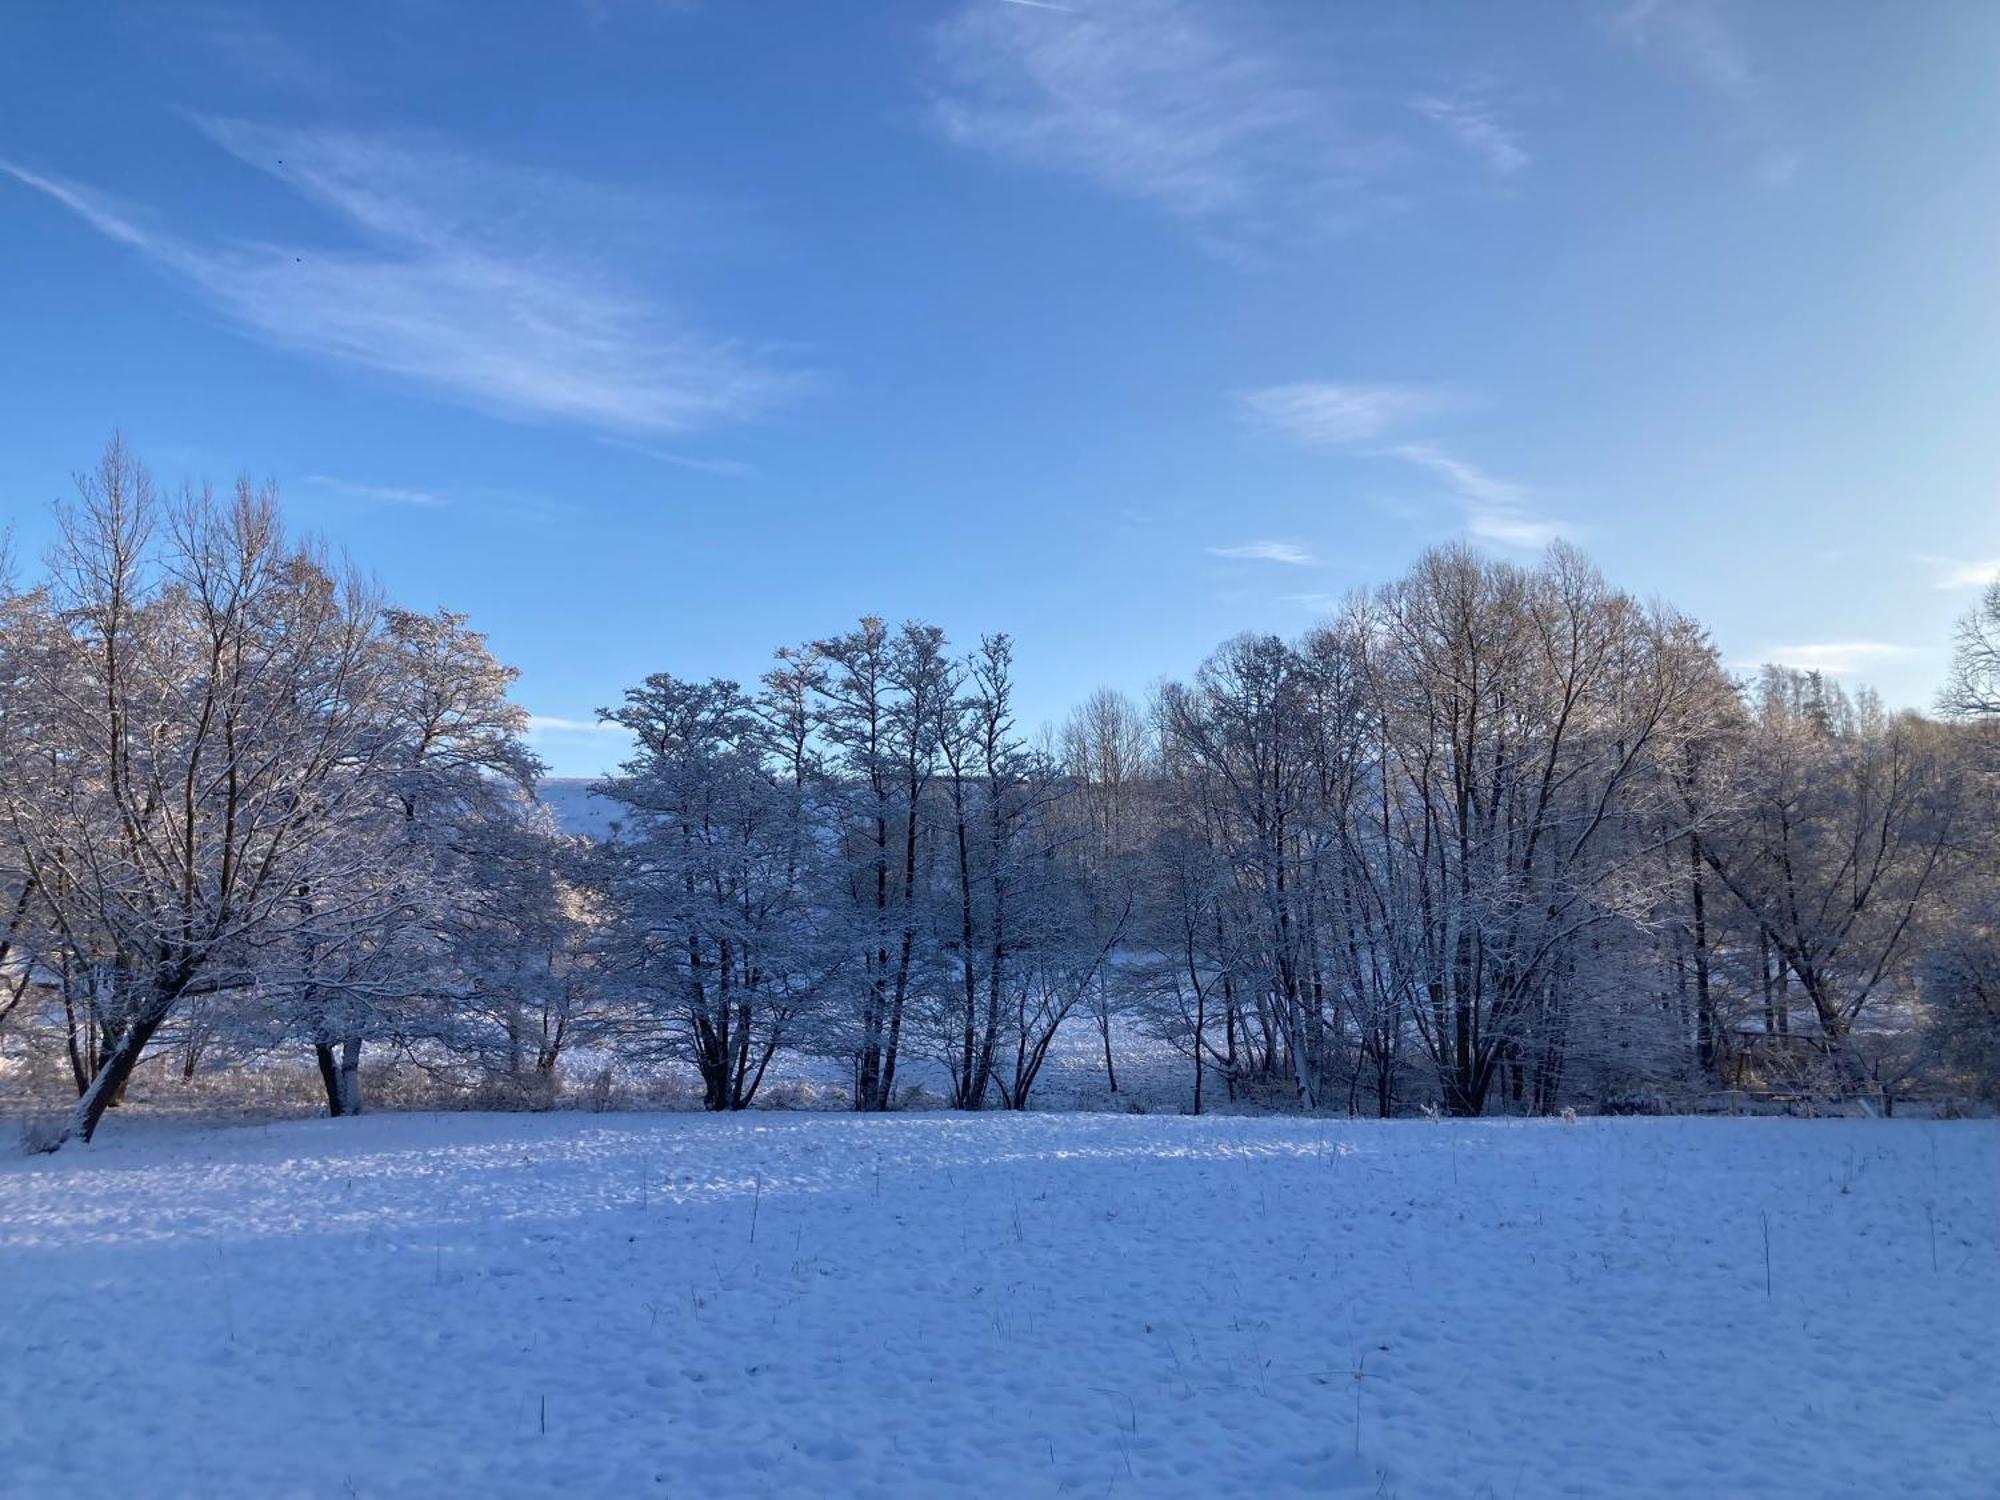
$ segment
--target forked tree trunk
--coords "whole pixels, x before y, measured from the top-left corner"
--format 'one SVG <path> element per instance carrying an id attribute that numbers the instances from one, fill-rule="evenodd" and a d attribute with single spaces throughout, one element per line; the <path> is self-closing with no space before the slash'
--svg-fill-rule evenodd
<path id="1" fill-rule="evenodd" d="M 329 1116 L 335 1118 L 362 1113 L 363 1098 L 359 1070 L 362 1041 L 358 1036 L 349 1036 L 341 1041 L 338 1051 L 331 1040 L 315 1042 L 316 1062 L 327 1101 Z"/>

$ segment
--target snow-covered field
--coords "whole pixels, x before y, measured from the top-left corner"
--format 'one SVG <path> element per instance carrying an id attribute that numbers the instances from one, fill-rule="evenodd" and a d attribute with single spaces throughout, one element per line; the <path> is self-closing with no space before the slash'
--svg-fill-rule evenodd
<path id="1" fill-rule="evenodd" d="M 1993 1496 L 2000 1484 L 2000 1128 L 1990 1123 L 1727 1120 L 1430 1124 L 1118 1116 L 401 1116 L 225 1128 L 113 1120 L 91 1150 L 0 1164 L 0 1493 L 27 1496 L 837 1495 Z"/>

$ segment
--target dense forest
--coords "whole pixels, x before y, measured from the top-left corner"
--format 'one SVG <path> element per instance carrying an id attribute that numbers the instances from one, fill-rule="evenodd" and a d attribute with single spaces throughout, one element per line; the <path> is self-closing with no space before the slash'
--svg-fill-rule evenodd
<path id="1" fill-rule="evenodd" d="M 330 1113 L 362 1110 L 366 1067 L 394 1060 L 484 1098 L 546 1103 L 619 1070 L 693 1069 L 709 1109 L 749 1107 L 781 1055 L 840 1059 L 858 1111 L 906 1105 L 912 1058 L 943 1071 L 953 1109 L 1028 1108 L 1059 1027 L 1090 1029 L 1114 1094 L 1123 1040 L 1143 1035 L 1185 1059 L 1186 1104 L 1375 1113 L 1690 1109 L 1726 1089 L 1893 1104 L 1912 1092 L 1954 1099 L 2000 1088 L 1995 776 L 2000 764 L 2000 584 L 1965 622 L 1935 715 L 1893 711 L 1820 675 L 1775 667 L 1732 679 L 1697 622 L 1618 591 L 1568 545 L 1524 566 L 1445 546 L 1294 640 L 1244 634 L 1144 703 L 1104 689 L 1047 732 L 1019 723 L 1008 636 L 955 648 L 935 626 L 870 619 L 778 652 L 756 684 L 658 672 L 607 711 L 637 748 L 598 792 L 618 810 L 608 838 L 565 835 L 543 804 L 511 673 L 462 615 L 398 610 L 357 570 L 286 534 L 270 491 L 161 493 L 116 442 L 67 506 L 44 570 L 0 588 L 0 1075 L 73 1084 L 75 1105 L 46 1141 L 89 1136 L 142 1064 L 191 1077 L 314 1063 Z"/>

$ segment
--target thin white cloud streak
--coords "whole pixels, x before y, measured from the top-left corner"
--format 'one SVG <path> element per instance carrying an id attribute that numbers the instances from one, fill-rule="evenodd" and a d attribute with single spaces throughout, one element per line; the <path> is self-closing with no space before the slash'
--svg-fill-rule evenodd
<path id="1" fill-rule="evenodd" d="M 296 44 L 282 35 L 273 22 L 248 5 L 225 3 L 207 5 L 158 20 L 190 35 L 217 64 L 237 76 L 254 80 L 259 87 L 281 87 L 293 98 L 324 95 L 333 79 L 332 69 L 309 49 Z"/>
<path id="2" fill-rule="evenodd" d="M 1939 591 L 1954 591 L 1985 587 L 2000 579 L 2000 558 L 1984 560 L 1961 560 L 1932 556 L 1919 556 L 1918 561 L 1939 570 L 1933 585 Z"/>
<path id="3" fill-rule="evenodd" d="M 1465 505 L 1465 530 L 1473 539 L 1516 549 L 1539 551 L 1559 541 L 1576 540 L 1580 529 L 1565 521 L 1531 513 L 1524 504 L 1528 494 L 1522 486 L 1495 476 L 1431 444 L 1405 443 L 1383 451 L 1386 455 L 1416 466 L 1441 478 Z"/>
<path id="4" fill-rule="evenodd" d="M 138 251 L 243 329 L 271 343 L 396 377 L 468 406 L 509 417 L 565 421 L 612 431 L 655 434 L 693 430 L 755 417 L 798 392 L 804 380 L 738 345 L 677 327 L 615 266 L 571 257 L 588 230 L 635 208 L 613 196 L 561 178 L 380 137 L 197 120 L 215 143 L 325 210 L 348 242 L 338 248 L 243 239 L 202 242 L 162 228 L 87 186 L 0 161 L 0 171 L 62 204 L 107 237 Z"/>
<path id="5" fill-rule="evenodd" d="M 1847 675 L 1898 661 L 1916 654 L 1917 648 L 1884 642 L 1862 640 L 1770 646 L 1760 656 L 1761 661 L 1808 671 L 1818 671 L 1834 675 Z"/>
<path id="6" fill-rule="evenodd" d="M 725 478 L 748 478 L 758 473 L 756 467 L 745 461 L 680 454 L 647 445 L 614 438 L 602 438 L 604 445 L 637 454 L 666 465 Z"/>
<path id="7" fill-rule="evenodd" d="M 1339 448 L 1374 439 L 1441 404 L 1439 392 L 1419 387 L 1358 385 L 1326 382 L 1306 382 L 1257 389 L 1237 396 L 1239 412 L 1252 422 L 1309 447 Z M 1565 521 L 1529 512 L 1525 487 L 1496 476 L 1430 442 L 1406 441 L 1370 451 L 1371 456 L 1394 459 L 1441 480 L 1463 508 L 1465 533 L 1476 540 L 1512 548 L 1539 551 L 1556 542 L 1577 539 L 1581 529 Z"/>
<path id="8" fill-rule="evenodd" d="M 1206 549 L 1210 555 L 1226 559 L 1264 561 L 1293 566 L 1313 566 L 1318 561 L 1307 549 L 1295 543 L 1278 540 L 1259 540 L 1246 543 L 1227 546 L 1211 546 Z"/>
<path id="9" fill-rule="evenodd" d="M 932 106 L 938 128 L 953 142 L 1019 163 L 1064 172 L 1210 227 L 1226 242 L 1340 230 L 1393 205 L 1374 191 L 1375 180 L 1404 153 L 1391 141 L 1357 135 L 1345 123 L 1334 91 L 1301 76 L 1281 47 L 1255 34 L 1239 10 L 1178 0 L 1102 0 L 1074 11 L 971 0 L 936 30 L 934 40 L 941 78 Z"/>
<path id="10" fill-rule="evenodd" d="M 1523 494 L 1521 486 L 1497 478 L 1433 445 L 1424 443 L 1403 443 L 1384 450 L 1385 454 L 1426 470 L 1440 477 L 1457 493 L 1468 499 L 1494 505 L 1510 505 L 1520 500 Z"/>
<path id="11" fill-rule="evenodd" d="M 1635 0 L 1612 15 L 1612 28 L 1629 46 L 1658 56 L 1684 71 L 1727 108 L 1732 128 L 1757 146 L 1759 176 L 1776 186 L 1790 182 L 1799 166 L 1797 155 L 1779 143 L 1768 87 L 1741 40 L 1713 0 Z"/>
<path id="12" fill-rule="evenodd" d="M 1438 393 L 1427 389 L 1388 385 L 1363 385 L 1328 382 L 1301 382 L 1246 391 L 1237 397 L 1240 412 L 1248 422 L 1311 446 L 1337 446 L 1375 437 L 1443 404 Z"/>
<path id="13" fill-rule="evenodd" d="M 1635 0 L 1616 15 L 1615 24 L 1636 47 L 1656 45 L 1709 89 L 1740 104 L 1759 101 L 1764 87 L 1741 42 L 1710 0 Z"/>
<path id="14" fill-rule="evenodd" d="M 408 506 L 437 507 L 449 504 L 448 498 L 430 491 L 353 482 L 325 475 L 309 475 L 302 481 L 304 485 L 361 500 Z"/>
<path id="15" fill-rule="evenodd" d="M 529 714 L 526 727 L 531 735 L 624 735 L 630 733 L 623 725 L 599 720 L 581 720 L 562 716 Z"/>
<path id="16" fill-rule="evenodd" d="M 29 187 L 44 193 L 76 214 L 109 238 L 142 250 L 148 246 L 148 237 L 123 218 L 104 200 L 85 190 L 62 181 L 44 176 L 4 159 L 0 159 L 0 171 Z"/>
<path id="17" fill-rule="evenodd" d="M 1497 177 L 1510 177 L 1528 168 L 1532 159 L 1515 131 L 1504 124 L 1492 107 L 1474 98 L 1427 96 L 1410 101 L 1413 111 L 1439 126 Z"/>
<path id="18" fill-rule="evenodd" d="M 1565 522 L 1500 510 L 1472 510 L 1467 515 L 1466 530 L 1473 538 L 1519 549 L 1539 551 L 1559 541 L 1572 540 L 1577 536 L 1577 529 Z"/>

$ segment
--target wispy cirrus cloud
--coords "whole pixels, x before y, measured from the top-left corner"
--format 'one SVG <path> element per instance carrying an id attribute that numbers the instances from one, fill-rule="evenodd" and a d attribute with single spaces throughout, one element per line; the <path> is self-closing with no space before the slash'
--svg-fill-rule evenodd
<path id="1" fill-rule="evenodd" d="M 232 74 L 266 87 L 279 86 L 291 97 L 323 95 L 332 81 L 331 71 L 323 58 L 283 34 L 271 14 L 251 4 L 222 0 L 218 3 L 204 3 L 169 16 L 162 14 L 153 17 L 157 25 L 182 31 L 206 53 L 209 61 Z"/>
<path id="2" fill-rule="evenodd" d="M 1533 161 L 1517 132 L 1503 121 L 1494 105 L 1476 95 L 1426 95 L 1410 101 L 1411 110 L 1436 125 L 1496 177 L 1509 178 L 1525 170 Z"/>
<path id="3" fill-rule="evenodd" d="M 406 506 L 433 507 L 449 504 L 448 498 L 434 492 L 409 488 L 360 483 L 324 475 L 310 475 L 300 482 L 305 486 L 356 500 Z"/>
<path id="4" fill-rule="evenodd" d="M 1311 446 L 1338 446 L 1369 439 L 1436 409 L 1443 402 L 1439 392 L 1418 387 L 1327 382 L 1301 382 L 1249 390 L 1236 397 L 1241 415 L 1253 424 Z"/>
<path id="5" fill-rule="evenodd" d="M 1465 505 L 1465 530 L 1471 538 L 1512 548 L 1539 551 L 1556 542 L 1576 539 L 1580 529 L 1565 521 L 1532 512 L 1528 506 L 1528 490 L 1516 483 L 1496 476 L 1430 443 L 1404 443 L 1380 451 L 1384 454 L 1420 468 L 1442 480 Z"/>
<path id="6" fill-rule="evenodd" d="M 1744 104 L 1760 98 L 1763 84 L 1739 38 L 1713 0 L 1631 0 L 1613 15 L 1613 24 L 1633 45 L 1657 49 L 1716 93 Z"/>
<path id="7" fill-rule="evenodd" d="M 1240 7 L 1185 0 L 1097 0 L 1074 6 L 999 4 L 969 0 L 933 35 L 940 80 L 933 97 L 934 119 L 950 140 L 1009 160 L 1068 173 L 1203 226 L 1220 247 L 1233 248 L 1280 234 L 1321 233 L 1344 228 L 1397 205 L 1379 180 L 1406 152 L 1390 135 L 1357 129 L 1336 90 L 1307 75 L 1277 42 L 1260 34 Z"/>
<path id="8" fill-rule="evenodd" d="M 2000 558 L 1969 560 L 1919 554 L 1916 560 L 1936 570 L 1933 586 L 1940 591 L 1955 591 L 1974 588 L 1983 588 L 2000 580 Z"/>
<path id="9" fill-rule="evenodd" d="M 1531 506 L 1531 492 L 1523 485 L 1501 478 L 1431 443 L 1404 443 L 1382 451 L 1387 455 L 1418 467 L 1442 480 L 1464 505 L 1464 527 L 1467 535 L 1476 540 L 1521 550 L 1540 551 L 1557 542 L 1577 540 L 1583 529 L 1566 520 L 1540 513 Z"/>
<path id="10" fill-rule="evenodd" d="M 1523 498 L 1523 488 L 1517 484 L 1495 477 L 1484 470 L 1430 443 L 1410 442 L 1399 444 L 1380 451 L 1384 454 L 1423 469 L 1444 480 L 1452 490 L 1467 499 L 1495 505 L 1511 505 Z"/>
<path id="11" fill-rule="evenodd" d="M 1342 607 L 1351 596 L 1327 591 L 1309 591 L 1282 595 L 1285 602 L 1291 603 L 1314 613 L 1327 613 Z"/>
<path id="12" fill-rule="evenodd" d="M 455 152 L 434 142 L 201 118 L 196 123 L 217 145 L 324 211 L 333 231 L 325 243 L 196 236 L 156 225 L 154 216 L 89 187 L 0 160 L 0 172 L 66 206 L 102 234 L 138 252 L 238 326 L 265 341 L 399 378 L 458 403 L 509 417 L 562 421 L 633 434 L 682 432 L 755 417 L 798 391 L 804 376 L 739 343 L 695 331 L 667 315 L 617 257 L 593 253 L 614 230 L 592 231 L 643 211 L 643 205 L 583 183 Z"/>
<path id="13" fill-rule="evenodd" d="M 1686 74 L 1725 108 L 1730 129 L 1754 146 L 1759 176 L 1776 186 L 1786 184 L 1797 174 L 1798 156 L 1783 144 L 1767 81 L 1755 64 L 1719 0 L 1632 0 L 1611 13 L 1611 30 L 1629 46 L 1657 57 Z"/>
<path id="14" fill-rule="evenodd" d="M 1444 394 L 1434 388 L 1326 382 L 1303 382 L 1257 389 L 1237 396 L 1238 413 L 1256 425 L 1311 447 L 1348 449 L 1385 437 L 1445 404 Z M 1565 521 L 1533 512 L 1527 487 L 1499 477 L 1431 441 L 1407 440 L 1362 450 L 1367 456 L 1390 459 L 1417 469 L 1443 484 L 1461 508 L 1465 533 L 1479 541 L 1535 551 L 1579 535 L 1579 528 Z"/>
<path id="15" fill-rule="evenodd" d="M 600 720 L 586 720 L 560 716 L 530 713 L 527 719 L 527 729 L 531 736 L 564 735 L 625 735 L 630 732 L 623 725 Z"/>
<path id="16" fill-rule="evenodd" d="M 1819 671 L 1834 675 L 1846 675 L 1893 663 L 1917 654 L 1918 648 L 1886 642 L 1859 640 L 1769 646 L 1760 656 L 1761 661 L 1808 671 Z"/>
<path id="17" fill-rule="evenodd" d="M 1279 540 L 1259 540 L 1228 546 L 1210 546 L 1205 550 L 1211 555 L 1224 559 L 1264 561 L 1294 566 L 1313 566 L 1318 561 L 1309 550 L 1294 542 Z"/>
<path id="18" fill-rule="evenodd" d="M 1468 534 L 1476 539 L 1523 550 L 1540 551 L 1557 542 L 1576 539 L 1579 530 L 1569 523 L 1551 518 L 1533 516 L 1516 510 L 1474 509 L 1467 514 L 1466 527 Z"/>
<path id="19" fill-rule="evenodd" d="M 601 438 L 601 442 L 608 446 L 634 453 L 666 465 L 725 478 L 747 478 L 757 473 L 756 466 L 745 461 L 677 453 L 649 445 L 613 438 Z"/>

